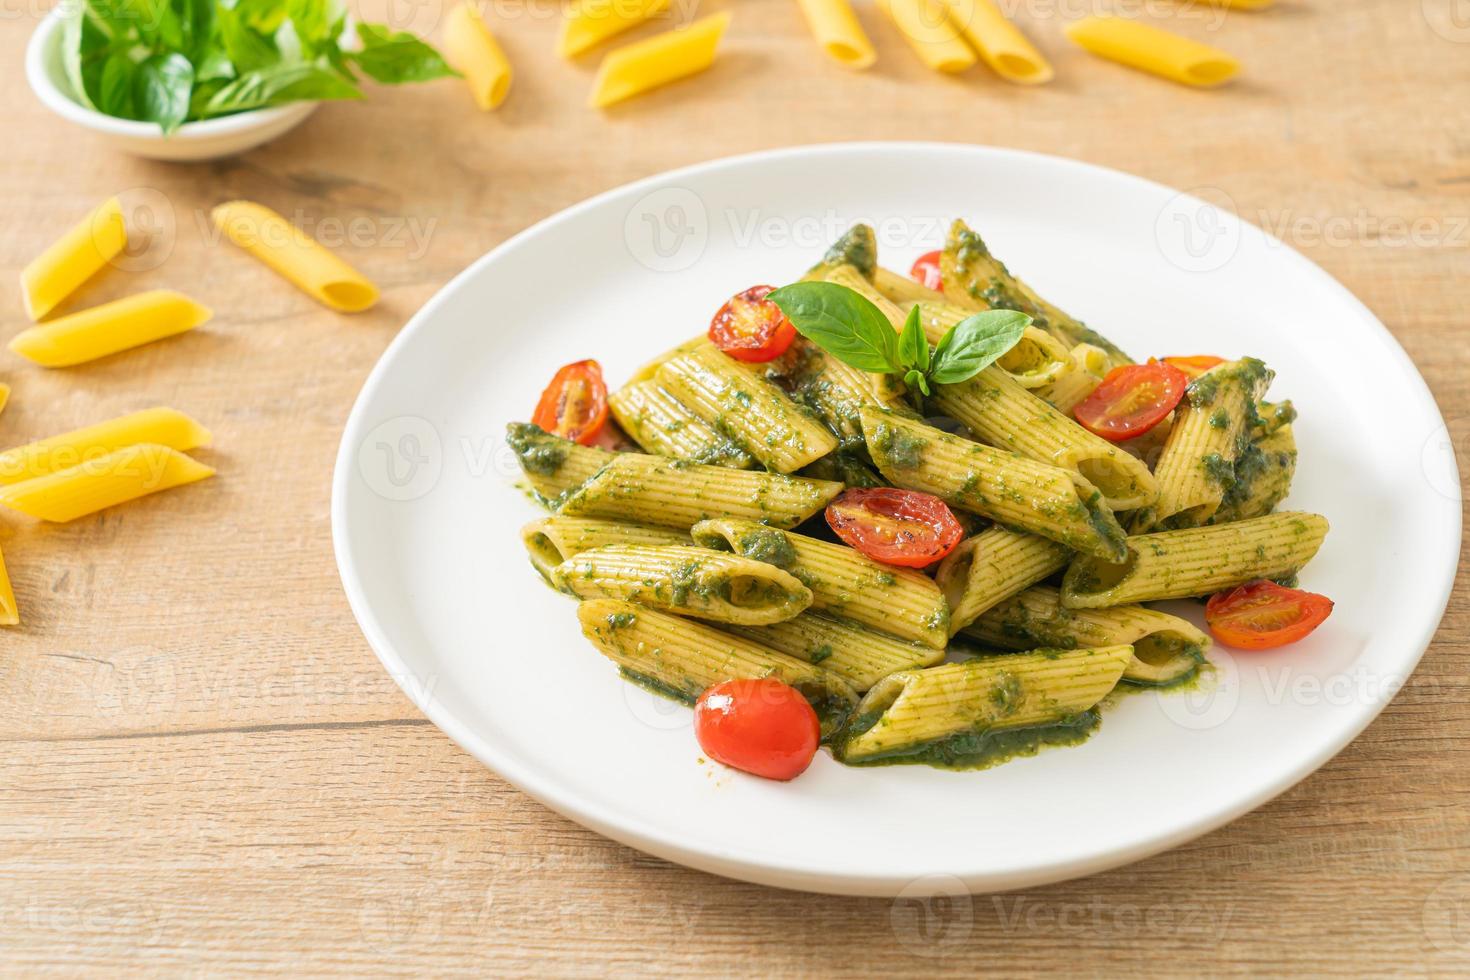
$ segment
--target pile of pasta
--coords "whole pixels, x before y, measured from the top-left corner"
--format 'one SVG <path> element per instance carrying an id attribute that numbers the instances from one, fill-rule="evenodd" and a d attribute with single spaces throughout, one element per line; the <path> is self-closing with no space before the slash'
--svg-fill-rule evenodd
<path id="1" fill-rule="evenodd" d="M 584 635 L 629 678 L 690 705 L 707 688 L 730 679 L 776 677 L 809 697 L 837 759 L 853 764 L 915 760 L 956 766 L 979 765 L 998 738 L 1030 733 L 1032 745 L 1080 737 L 1097 725 L 1098 706 L 1114 689 L 1184 685 L 1201 671 L 1211 639 L 1190 622 L 1143 603 L 1204 595 L 1254 580 L 1291 578 L 1316 555 L 1329 526 L 1318 514 L 1278 511 L 1297 464 L 1290 403 L 1265 401 L 1273 373 L 1254 358 L 1222 363 L 1197 378 L 1167 420 L 1131 442 L 1111 443 L 1080 426 L 1069 414 L 1113 367 L 1132 363 L 1122 349 L 1036 294 L 996 259 L 974 231 L 956 221 L 939 260 L 943 289 L 932 289 L 878 266 L 872 229 L 858 225 L 806 277 L 844 285 L 870 300 L 898 330 L 915 307 L 931 345 L 953 324 L 985 308 L 1017 309 L 1034 318 L 1019 343 L 968 381 L 936 386 L 921 417 L 894 375 L 871 375 L 847 366 L 801 336 L 779 359 L 759 365 L 731 359 L 701 335 L 657 357 L 609 396 L 610 412 L 640 452 L 577 444 L 523 422 L 510 424 L 508 438 L 536 498 L 553 513 L 521 531 L 533 565 L 553 587 L 577 599 Z M 826 536 L 818 516 L 846 488 L 885 486 L 933 494 L 960 516 L 967 536 L 931 573 L 881 564 Z"/>

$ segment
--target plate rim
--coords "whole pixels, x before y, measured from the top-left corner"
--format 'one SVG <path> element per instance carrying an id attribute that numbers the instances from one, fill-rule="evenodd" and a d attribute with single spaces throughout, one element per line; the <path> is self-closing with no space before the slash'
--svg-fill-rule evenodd
<path id="1" fill-rule="evenodd" d="M 1011 147 L 945 141 L 839 141 L 777 148 L 718 158 L 656 173 L 606 190 L 561 209 L 514 234 L 466 266 L 422 304 L 381 353 L 354 400 L 342 433 L 333 470 L 330 513 L 334 557 L 351 612 L 372 651 L 404 694 L 438 729 L 489 769 L 544 806 L 619 843 L 689 867 L 740 880 L 779 887 L 838 894 L 888 897 L 915 893 L 916 875 L 870 874 L 772 858 L 755 861 L 734 854 L 687 846 L 641 818 L 602 814 L 597 807 L 505 754 L 432 698 L 424 699 L 403 679 L 412 672 L 376 618 L 355 565 L 348 538 L 346 509 L 355 447 L 370 429 L 365 410 L 404 348 L 430 321 L 459 285 L 524 241 L 570 221 L 614 198 L 645 192 L 678 180 L 782 159 L 903 152 L 1011 157 L 1132 182 L 1203 207 L 1215 207 L 1195 195 L 1125 171 L 1072 158 Z M 1130 846 L 1084 857 L 1051 861 L 1000 874 L 982 869 L 959 869 L 930 875 L 932 888 L 946 892 L 956 880 L 970 892 L 992 892 L 1051 883 L 1092 874 L 1141 860 L 1200 837 L 1262 806 L 1310 776 L 1358 738 L 1392 700 L 1397 688 L 1384 687 L 1353 707 L 1352 722 L 1328 739 L 1302 762 L 1255 791 Z M 1301 274 L 1311 276 L 1347 300 L 1377 332 L 1412 377 L 1426 418 L 1444 427 L 1444 415 L 1422 374 L 1392 332 L 1356 295 L 1322 267 L 1286 243 L 1232 211 L 1219 210 L 1227 222 L 1237 222 L 1289 256 Z M 1440 590 L 1435 621 L 1411 643 L 1416 649 L 1404 677 L 1414 672 L 1438 631 L 1456 583 L 1463 532 L 1463 508 L 1453 508 L 1453 529 L 1440 560 Z M 1448 470 L 1463 500 L 1458 461 L 1450 453 Z"/>

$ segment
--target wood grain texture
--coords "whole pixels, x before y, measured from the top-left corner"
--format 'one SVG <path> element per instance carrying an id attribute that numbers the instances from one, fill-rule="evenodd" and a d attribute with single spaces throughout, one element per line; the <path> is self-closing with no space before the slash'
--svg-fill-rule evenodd
<path id="1" fill-rule="evenodd" d="M 1256 16 L 1192 4 L 1144 6 L 1171 26 L 1241 55 L 1243 81 L 1219 93 L 1181 89 L 1090 58 L 1061 38 L 1063 5 L 1032 0 L 1020 17 L 1059 70 L 1057 83 L 1035 91 L 1008 87 L 978 69 L 953 79 L 927 73 L 871 7 L 859 8 L 880 52 L 876 69 L 858 76 L 815 57 L 795 3 L 744 0 L 713 71 L 602 115 L 583 107 L 596 59 L 570 66 L 553 58 L 554 4 L 496 3 L 488 14 L 518 72 L 503 110 L 480 116 L 455 82 L 372 92 L 365 103 L 328 107 L 281 141 L 238 159 L 185 167 L 121 158 L 50 117 L 24 87 L 21 54 L 36 13 L 12 4 L 1 22 L 0 337 L 24 328 L 15 273 L 77 214 L 124 189 L 157 231 L 149 247 L 81 292 L 82 306 L 149 287 L 178 286 L 215 308 L 217 319 L 196 333 L 74 371 L 47 373 L 5 355 L 0 375 L 15 391 L 0 424 L 4 446 L 158 403 L 186 409 L 216 431 L 218 479 L 57 528 L 5 519 L 0 536 L 26 623 L 0 635 L 0 965 L 21 975 L 49 966 L 65 972 L 654 973 L 1212 974 L 1298 971 L 1463 976 L 1470 963 L 1470 604 L 1458 588 L 1437 639 L 1407 687 L 1356 742 L 1314 776 L 1262 809 L 1189 845 L 1115 872 L 1028 892 L 921 904 L 801 895 L 719 880 L 617 846 L 543 809 L 479 766 L 420 716 L 379 668 L 350 616 L 333 567 L 327 496 L 337 440 L 359 383 L 404 320 L 457 270 L 519 229 L 591 194 L 675 166 L 766 147 L 844 139 L 932 139 L 1001 144 L 1076 157 L 1202 192 L 1282 236 L 1347 285 L 1386 322 L 1422 369 L 1449 419 L 1463 470 L 1470 461 L 1470 308 L 1470 25 L 1450 0 L 1291 0 Z M 263 201 L 328 238 L 385 289 L 380 307 L 350 319 L 330 314 L 212 235 L 204 216 L 232 196 Z M 433 33 L 438 2 L 427 5 L 367 3 L 362 13 Z"/>

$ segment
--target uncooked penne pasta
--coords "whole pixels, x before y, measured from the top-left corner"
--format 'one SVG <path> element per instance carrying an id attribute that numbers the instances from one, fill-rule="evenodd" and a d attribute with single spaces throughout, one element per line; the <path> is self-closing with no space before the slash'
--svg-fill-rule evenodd
<path id="1" fill-rule="evenodd" d="M 127 238 L 124 218 L 119 200 L 111 197 L 23 268 L 20 277 L 22 297 L 28 315 L 34 320 L 42 319 L 83 283 L 103 268 L 126 248 Z"/>
<path id="2" fill-rule="evenodd" d="M 695 524 L 690 533 L 696 544 L 770 563 L 786 570 L 813 591 L 813 608 L 910 641 L 943 650 L 948 638 L 949 611 L 943 593 L 930 578 L 913 570 L 880 564 L 852 548 L 773 528 L 746 520 L 714 519 Z"/>
<path id="3" fill-rule="evenodd" d="M 708 688 L 728 680 L 773 677 L 799 690 L 815 708 L 825 733 L 833 731 L 845 718 L 857 699 L 849 685 L 836 675 L 817 666 L 703 624 L 622 601 L 601 599 L 580 602 L 577 613 L 583 634 L 605 656 L 617 664 L 625 677 L 668 697 L 690 705 Z"/>
<path id="4" fill-rule="evenodd" d="M 844 66 L 856 70 L 866 69 L 876 61 L 876 53 L 848 0 L 797 0 L 814 38 L 825 53 Z"/>
<path id="5" fill-rule="evenodd" d="M 0 382 L 0 413 L 4 410 L 9 401 L 11 390 L 8 384 Z"/>
<path id="6" fill-rule="evenodd" d="M 950 21 L 940 0 L 878 0 L 879 5 L 899 29 L 922 62 L 932 70 L 949 73 L 961 72 L 976 64 L 976 55 L 960 36 L 955 26 Z"/>
<path id="7" fill-rule="evenodd" d="M 584 483 L 615 457 L 615 453 L 602 449 L 583 445 L 551 435 L 531 423 L 508 423 L 506 439 L 533 490 L 547 506 L 554 506 L 558 497 Z"/>
<path id="8" fill-rule="evenodd" d="M 572 59 L 610 38 L 639 25 L 663 12 L 668 5 L 668 0 L 579 0 L 566 8 L 557 43 L 557 53 L 563 58 Z"/>
<path id="9" fill-rule="evenodd" d="M 495 109 L 505 101 L 513 80 L 512 67 L 502 48 L 480 16 L 471 0 L 464 0 L 447 14 L 443 39 L 445 56 L 451 65 L 463 75 L 479 108 L 483 110 Z"/>
<path id="10" fill-rule="evenodd" d="M 1040 646 L 1066 648 L 1131 645 L 1135 651 L 1121 679 L 1141 686 L 1164 686 L 1183 682 L 1195 676 L 1212 641 L 1189 621 L 1138 605 L 1125 605 L 1102 609 L 1068 609 L 1062 606 L 1057 588 L 1036 585 L 988 610 L 964 631 L 965 635 L 989 646 L 1022 651 Z"/>
<path id="11" fill-rule="evenodd" d="M 633 453 L 617 454 L 588 480 L 563 496 L 557 512 L 566 516 L 597 517 L 686 530 L 704 519 L 727 517 L 756 521 L 780 528 L 793 527 L 822 510 L 844 487 L 839 483 L 799 478 L 773 473 L 738 470 Z"/>
<path id="12" fill-rule="evenodd" d="M 0 625 L 18 625 L 20 621 L 18 607 L 5 563 L 3 554 L 0 554 Z"/>
<path id="13" fill-rule="evenodd" d="M 944 593 L 950 608 L 949 633 L 953 635 L 996 605 L 1066 567 L 1073 553 L 1071 549 L 1045 538 L 999 528 L 989 528 L 962 541 L 938 566 L 935 582 Z M 1041 642 L 1030 646 L 1057 644 Z"/>
<path id="14" fill-rule="evenodd" d="M 521 531 L 522 541 L 534 566 L 549 582 L 552 570 L 567 560 L 586 551 L 613 545 L 688 545 L 693 543 L 687 534 L 663 528 L 596 519 L 552 516 L 525 525 Z"/>
<path id="15" fill-rule="evenodd" d="M 1095 55 L 1190 86 L 1214 88 L 1236 77 L 1240 68 L 1239 62 L 1224 51 L 1141 22 L 1114 16 L 1089 16 L 1067 25 L 1064 30 L 1072 41 Z"/>
<path id="16" fill-rule="evenodd" d="M 138 294 L 65 316 L 24 330 L 12 339 L 9 346 L 12 351 L 44 367 L 57 368 L 77 365 L 188 331 L 208 321 L 213 316 L 209 309 L 178 292 L 157 290 Z"/>
<path id="17" fill-rule="evenodd" d="M 752 457 L 775 472 L 790 473 L 835 450 L 838 442 L 833 434 L 773 384 L 759 378 L 713 347 L 703 347 L 674 357 L 657 369 L 656 382 L 694 413 Z"/>
<path id="18" fill-rule="evenodd" d="M 0 505 L 49 522 L 66 522 L 147 495 L 201 480 L 213 475 L 215 470 L 164 445 L 142 444 L 127 447 L 67 469 L 0 487 Z"/>
<path id="19" fill-rule="evenodd" d="M 767 647 L 821 667 L 840 677 L 860 693 L 867 690 L 891 673 L 935 665 L 944 658 L 944 650 L 926 645 L 903 642 L 889 635 L 848 623 L 819 612 L 807 611 L 792 619 L 770 625 L 749 627 L 737 626 L 727 627 L 730 631 Z"/>
<path id="20" fill-rule="evenodd" d="M 262 205 L 242 200 L 219 205 L 210 212 L 214 224 L 230 240 L 321 303 L 340 312 L 359 312 L 374 306 L 379 296 L 378 288 L 358 271 L 272 210 Z"/>
<path id="21" fill-rule="evenodd" d="M 70 468 L 130 446 L 140 444 L 162 445 L 178 451 L 185 451 L 210 444 L 212 437 L 209 430 L 187 415 L 171 408 L 158 407 L 144 410 L 24 445 L 0 453 L 0 485 L 10 484 Z"/>
<path id="22" fill-rule="evenodd" d="M 1061 741 L 1078 741 L 1097 721 L 1086 714 L 1115 687 L 1134 651 L 1127 645 L 1076 650 L 1047 650 L 978 659 L 892 674 L 872 688 L 862 700 L 834 749 L 844 763 L 861 764 L 921 756 L 932 764 L 962 767 L 982 766 L 993 758 L 997 735 L 1015 729 L 1055 726 Z"/>
<path id="23" fill-rule="evenodd" d="M 1005 16 L 992 0 L 945 0 L 952 20 L 992 70 L 1007 81 L 1023 84 L 1039 84 L 1052 80 L 1054 73 L 1052 67 L 1029 40 Z"/>
<path id="24" fill-rule="evenodd" d="M 604 108 L 707 69 L 713 64 L 719 42 L 731 19 L 730 12 L 722 12 L 699 19 L 690 24 L 614 50 L 602 60 L 588 103 L 593 107 Z"/>
<path id="25" fill-rule="evenodd" d="M 1325 517 L 1303 512 L 1285 512 L 1238 522 L 1128 537 L 1127 557 L 1118 563 L 1078 554 L 1067 570 L 1062 585 L 1062 603 L 1068 608 L 1098 608 L 1153 600 L 1202 596 L 1258 579 L 1284 577 L 1295 573 L 1315 556 L 1329 528 Z"/>
<path id="26" fill-rule="evenodd" d="M 620 427 L 648 453 L 744 469 L 751 468 L 755 463 L 750 456 L 653 380 L 628 384 L 608 397 L 609 406 Z"/>

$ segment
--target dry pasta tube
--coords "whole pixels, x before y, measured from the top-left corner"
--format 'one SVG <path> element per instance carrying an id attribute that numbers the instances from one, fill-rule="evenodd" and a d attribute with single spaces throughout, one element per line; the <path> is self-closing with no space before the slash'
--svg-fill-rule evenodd
<path id="1" fill-rule="evenodd" d="M 20 621 L 18 608 L 5 564 L 3 554 L 0 554 L 0 625 L 18 625 Z"/>
<path id="2" fill-rule="evenodd" d="M 589 101 L 593 107 L 603 108 L 697 73 L 710 67 L 714 60 L 719 41 L 732 18 L 726 11 L 698 20 L 688 25 L 614 50 L 602 60 Z"/>
<path id="3" fill-rule="evenodd" d="M 0 381 L 0 412 L 2 412 L 8 403 L 11 391 L 10 386 Z"/>
<path id="4" fill-rule="evenodd" d="M 1054 74 L 1052 67 L 1034 46 L 991 0 L 947 0 L 951 18 L 992 70 L 1008 81 L 1024 84 L 1038 84 L 1050 81 Z"/>
<path id="5" fill-rule="evenodd" d="M 210 444 L 212 437 L 209 430 L 187 415 L 171 408 L 155 407 L 17 447 L 0 454 L 0 485 L 11 484 L 71 468 L 132 445 L 153 444 L 183 451 Z"/>
<path id="6" fill-rule="evenodd" d="M 975 65 L 976 55 L 961 37 L 938 0 L 879 0 L 879 5 L 901 31 L 911 47 L 928 68 L 937 71 L 951 73 L 961 72 Z"/>
<path id="7" fill-rule="evenodd" d="M 65 522 L 154 493 L 201 480 L 213 475 L 215 470 L 167 446 L 144 444 L 129 447 L 67 469 L 0 488 L 0 505 L 49 522 Z"/>
<path id="8" fill-rule="evenodd" d="M 342 312 L 361 312 L 375 304 L 379 296 L 378 288 L 359 272 L 271 209 L 249 201 L 233 201 L 217 206 L 211 213 L 212 221 L 229 239 L 324 305 Z"/>
<path id="9" fill-rule="evenodd" d="M 668 0 L 582 0 L 567 9 L 557 43 L 557 52 L 563 58 L 572 59 L 611 37 L 626 31 L 661 13 L 668 6 Z"/>
<path id="10" fill-rule="evenodd" d="M 513 77 L 512 67 L 503 50 L 470 1 L 466 0 L 449 12 L 444 33 L 445 54 L 451 65 L 463 75 L 479 108 L 483 110 L 495 109 L 503 103 L 509 92 Z"/>
<path id="11" fill-rule="evenodd" d="M 1226 52 L 1146 24 L 1117 17 L 1090 16 L 1068 25 L 1065 30 L 1071 40 L 1095 55 L 1184 84 L 1197 87 L 1214 87 L 1229 81 L 1239 72 L 1240 63 Z"/>
<path id="12" fill-rule="evenodd" d="M 876 61 L 876 53 L 848 0 L 797 0 L 816 41 L 827 54 L 845 66 L 857 70 L 867 69 Z"/>
<path id="13" fill-rule="evenodd" d="M 188 331 L 208 321 L 213 314 L 209 309 L 178 292 L 157 290 L 138 294 L 75 313 L 25 330 L 12 339 L 9 346 L 12 351 L 42 366 L 54 368 L 77 365 Z"/>
<path id="14" fill-rule="evenodd" d="M 23 269 L 20 276 L 22 294 L 27 312 L 34 321 L 42 318 L 83 283 L 106 265 L 125 248 L 127 239 L 124 218 L 118 198 L 111 198 L 98 207 Z"/>

